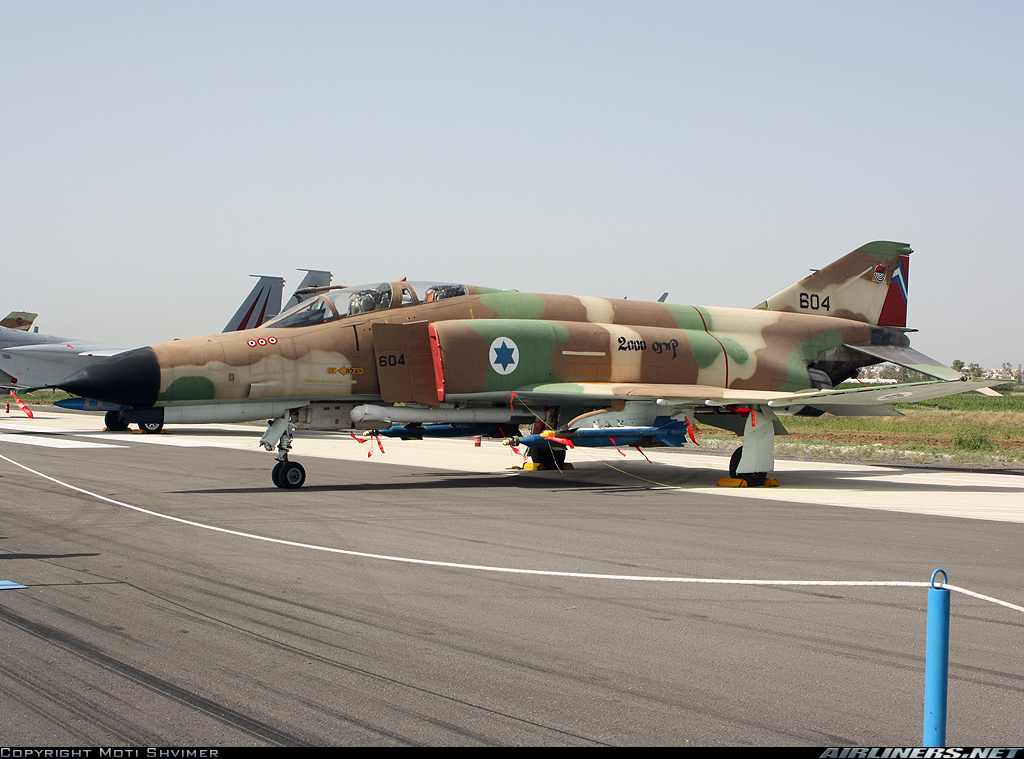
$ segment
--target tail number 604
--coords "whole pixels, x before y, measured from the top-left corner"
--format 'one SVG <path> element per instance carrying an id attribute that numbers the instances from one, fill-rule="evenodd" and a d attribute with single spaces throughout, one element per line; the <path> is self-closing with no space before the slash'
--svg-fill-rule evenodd
<path id="1" fill-rule="evenodd" d="M 828 312 L 830 309 L 829 297 L 827 295 L 823 300 L 817 293 L 809 293 L 801 292 L 799 295 L 799 308 L 815 311 L 823 310 Z"/>

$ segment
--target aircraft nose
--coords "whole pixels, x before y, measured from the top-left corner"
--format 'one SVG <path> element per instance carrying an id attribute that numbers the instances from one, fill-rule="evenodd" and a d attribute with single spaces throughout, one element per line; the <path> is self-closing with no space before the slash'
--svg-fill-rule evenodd
<path id="1" fill-rule="evenodd" d="M 155 352 L 150 348 L 146 347 L 125 352 L 106 359 L 101 359 L 70 376 L 57 385 L 58 389 L 93 400 L 135 407 L 152 407 L 158 398 L 160 383 L 160 368 Z"/>

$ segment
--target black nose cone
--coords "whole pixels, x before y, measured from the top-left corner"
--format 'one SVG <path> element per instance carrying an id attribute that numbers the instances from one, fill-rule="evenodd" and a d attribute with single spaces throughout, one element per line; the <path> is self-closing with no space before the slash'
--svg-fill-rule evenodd
<path id="1" fill-rule="evenodd" d="M 147 347 L 133 350 L 100 360 L 75 373 L 60 383 L 57 388 L 88 399 L 134 407 L 149 407 L 154 405 L 158 397 L 160 385 L 160 367 L 154 351 Z"/>

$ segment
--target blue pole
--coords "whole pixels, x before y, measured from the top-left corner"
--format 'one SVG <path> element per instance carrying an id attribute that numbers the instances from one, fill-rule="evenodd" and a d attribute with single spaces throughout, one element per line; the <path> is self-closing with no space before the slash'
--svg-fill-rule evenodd
<path id="1" fill-rule="evenodd" d="M 944 570 L 936 569 L 931 578 L 931 586 L 928 591 L 926 647 L 924 717 L 922 747 L 945 747 L 948 685 L 950 598 L 948 590 L 941 587 L 948 579 Z M 942 573 L 942 581 L 936 586 L 936 577 Z"/>

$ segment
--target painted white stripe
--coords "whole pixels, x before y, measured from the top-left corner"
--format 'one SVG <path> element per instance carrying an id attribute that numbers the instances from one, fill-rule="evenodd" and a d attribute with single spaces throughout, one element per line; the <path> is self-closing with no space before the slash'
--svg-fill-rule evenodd
<path id="1" fill-rule="evenodd" d="M 133 444 L 138 443 L 190 448 L 209 447 L 220 447 L 215 443 L 183 439 L 159 434 L 133 433 L 131 437 L 125 437 L 120 441 L 124 444 Z M 89 433 L 81 436 L 89 438 L 101 438 L 108 437 L 110 433 Z"/>
<path id="2" fill-rule="evenodd" d="M 49 428 L 41 426 L 46 421 L 41 419 L 38 423 L 30 424 L 15 424 L 3 423 L 0 427 L 0 431 L 5 432 L 21 432 L 37 434 L 62 435 L 82 435 L 95 433 L 95 429 L 61 429 Z"/>
<path id="3" fill-rule="evenodd" d="M 113 449 L 125 447 L 110 444 L 96 443 L 46 435 L 12 434 L 0 433 L 0 443 L 12 443 L 62 449 L 93 449 L 108 448 Z"/>
<path id="4" fill-rule="evenodd" d="M 72 429 L 65 430 L 46 429 L 38 426 L 4 424 L 0 429 L 0 440 L 38 445 L 44 447 L 106 447 L 117 448 L 126 447 L 134 443 L 154 444 L 175 447 L 218 447 L 218 443 L 183 439 L 170 436 L 141 433 L 114 433 Z M 81 443 L 77 445 L 66 440 L 61 436 L 69 436 L 103 440 L 103 443 Z M 10 435 L 3 433 L 30 433 L 27 435 Z M 69 444 L 59 445 L 60 439 Z"/>

